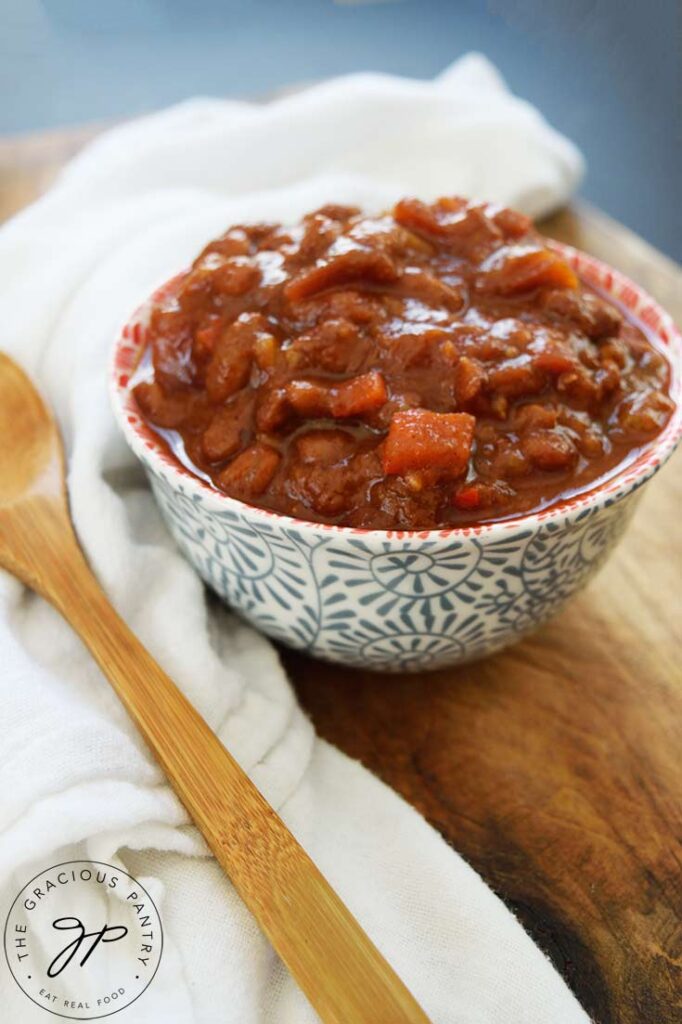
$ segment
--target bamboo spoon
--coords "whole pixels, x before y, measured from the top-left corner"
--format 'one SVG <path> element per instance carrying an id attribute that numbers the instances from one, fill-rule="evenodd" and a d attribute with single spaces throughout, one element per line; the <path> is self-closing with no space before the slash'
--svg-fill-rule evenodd
<path id="1" fill-rule="evenodd" d="M 63 456 L 57 427 L 42 400 L 22 369 L 0 352 L 0 508 L 0 564 L 52 603 L 80 636 L 104 672 L 218 860 L 323 1021 L 338 1024 L 428 1024 L 428 1018 L 287 828 L 200 716 L 114 611 L 86 562 L 72 527 L 65 488 Z"/>

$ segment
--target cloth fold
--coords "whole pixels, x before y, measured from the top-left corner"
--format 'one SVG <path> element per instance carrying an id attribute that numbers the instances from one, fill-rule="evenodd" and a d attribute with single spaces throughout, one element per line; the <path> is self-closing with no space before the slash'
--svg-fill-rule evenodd
<path id="1" fill-rule="evenodd" d="M 271 645 L 212 599 L 167 536 L 141 471 L 116 430 L 106 395 L 107 362 L 117 327 L 154 286 L 189 262 L 203 244 L 234 221 L 293 218 L 327 201 L 353 202 L 377 210 L 401 195 L 472 194 L 517 206 L 536 216 L 567 200 L 582 172 L 581 156 L 532 107 L 510 94 L 494 68 L 479 55 L 468 55 L 431 83 L 371 74 L 347 76 L 261 106 L 209 99 L 193 100 L 105 133 L 69 166 L 48 194 L 4 227 L 0 235 L 2 346 L 32 374 L 55 411 L 65 440 L 72 515 L 90 562 L 120 613 L 188 696 L 286 821 L 437 1024 L 579 1024 L 587 1019 L 557 973 L 494 894 L 418 814 L 368 772 L 316 737 L 299 707 Z M 126 1023 L 304 1024 L 317 1018 L 213 860 L 93 662 L 50 606 L 0 573 L 1 726 L 0 801 L 0 908 L 4 914 L 21 886 L 43 867 L 82 856 L 119 864 L 148 887 L 161 911 L 166 943 L 159 973 L 142 997 L 119 1014 Z M 2 967 L 0 974 L 3 1020 L 16 1024 L 45 1020 Z"/>

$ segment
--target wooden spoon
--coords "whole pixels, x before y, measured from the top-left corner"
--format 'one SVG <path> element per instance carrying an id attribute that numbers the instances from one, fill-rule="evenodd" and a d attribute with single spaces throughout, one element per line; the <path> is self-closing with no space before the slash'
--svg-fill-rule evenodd
<path id="1" fill-rule="evenodd" d="M 107 677 L 217 859 L 323 1021 L 342 1024 L 428 1024 L 428 1018 L 287 828 L 200 716 L 114 611 L 86 562 L 71 525 L 65 485 L 63 456 L 57 426 L 30 380 L 12 360 L 0 353 L 0 554 L 0 564 L 52 603 L 80 636 Z"/>

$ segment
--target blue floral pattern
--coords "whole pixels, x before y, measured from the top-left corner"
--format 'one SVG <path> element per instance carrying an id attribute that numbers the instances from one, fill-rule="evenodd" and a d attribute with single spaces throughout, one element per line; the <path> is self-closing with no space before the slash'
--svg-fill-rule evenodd
<path id="1" fill-rule="evenodd" d="M 566 517 L 496 534 L 431 535 L 403 539 L 379 534 L 355 534 L 284 525 L 276 519 L 216 506 L 208 508 L 201 494 L 157 474 L 146 464 L 158 504 L 179 547 L 205 580 L 226 602 L 270 636 L 321 658 L 379 670 L 415 671 L 459 663 L 496 651 L 542 623 L 597 570 L 623 531 L 633 509 L 632 494 Z"/>

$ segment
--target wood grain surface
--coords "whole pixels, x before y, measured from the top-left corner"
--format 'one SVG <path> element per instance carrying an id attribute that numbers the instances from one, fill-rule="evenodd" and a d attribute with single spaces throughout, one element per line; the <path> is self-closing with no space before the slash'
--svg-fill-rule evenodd
<path id="1" fill-rule="evenodd" d="M 462 668 L 408 677 L 376 675 L 329 666 L 283 650 L 282 654 L 300 698 L 321 735 L 361 761 L 418 808 L 454 848 L 475 867 L 516 914 L 560 970 L 596 1024 L 671 1024 L 680 1010 L 682 947 L 682 668 L 682 452 L 647 487 L 629 533 L 603 571 L 563 612 L 529 639 L 499 655 Z M 585 250 L 621 269 L 649 290 L 682 324 L 682 271 L 629 230 L 581 203 L 542 223 L 544 232 Z M 0 141 L 0 217 L 9 215 L 47 186 L 63 163 L 96 129 Z"/>

